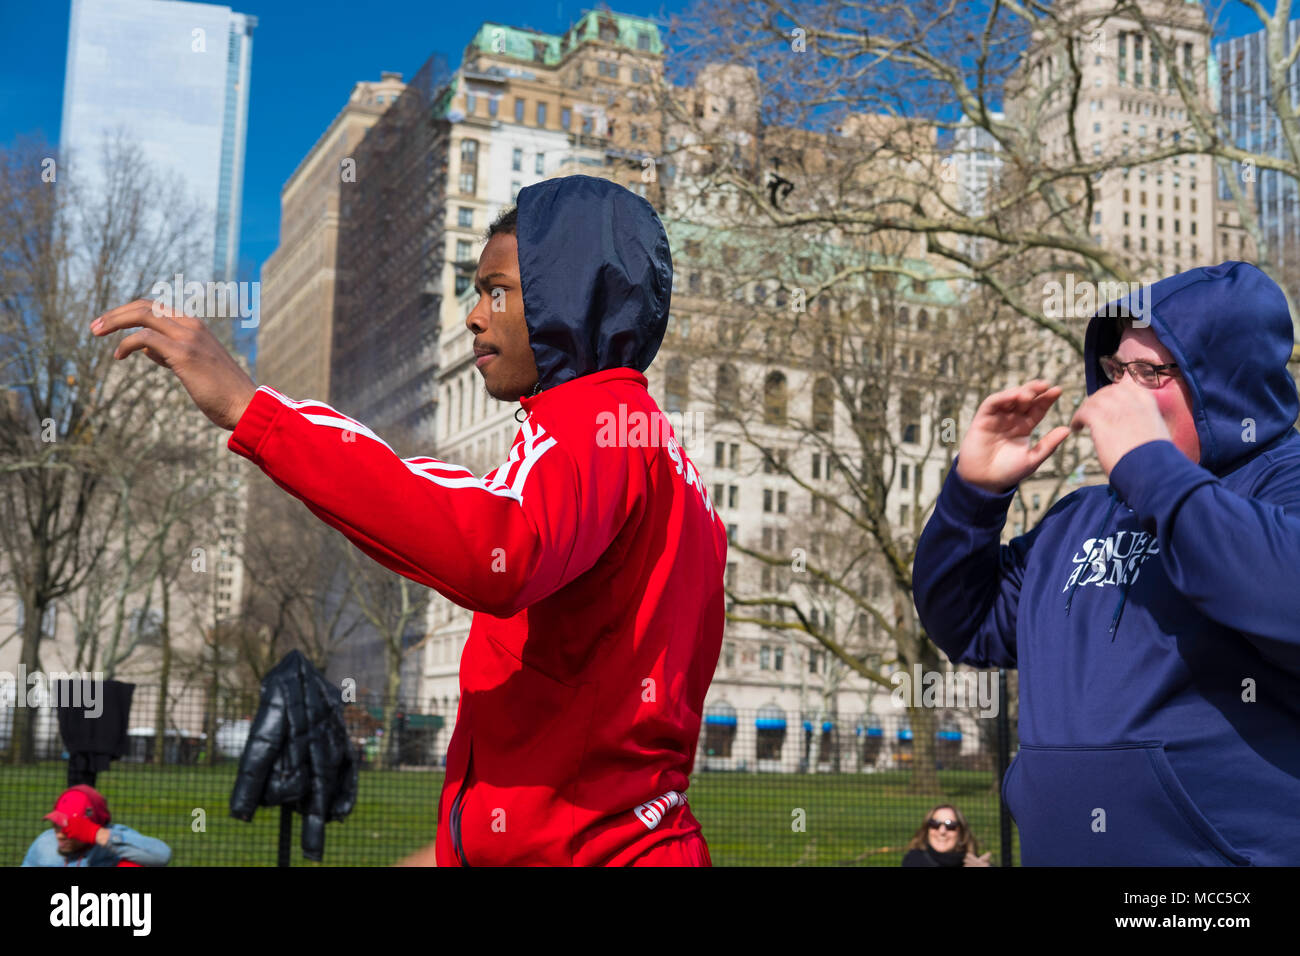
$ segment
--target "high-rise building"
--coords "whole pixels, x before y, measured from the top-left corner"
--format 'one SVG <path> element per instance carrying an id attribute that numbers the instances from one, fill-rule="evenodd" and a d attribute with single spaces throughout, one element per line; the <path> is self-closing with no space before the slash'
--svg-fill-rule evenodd
<path id="1" fill-rule="evenodd" d="M 974 125 L 964 116 L 954 132 L 952 167 L 952 175 L 958 187 L 958 201 L 963 213 L 972 216 L 980 216 L 987 212 L 989 194 L 1002 164 L 1000 143 L 985 129 Z M 1004 121 L 1004 113 L 993 112 L 989 115 L 996 122 Z"/>
<path id="2" fill-rule="evenodd" d="M 1186 154 L 1148 163 L 1142 157 L 1193 135 L 1185 104 L 1172 76 L 1176 69 L 1190 82 L 1203 108 L 1213 111 L 1218 92 L 1217 71 L 1210 44 L 1211 30 L 1201 3 L 1148 0 L 1151 15 L 1160 17 L 1160 33 L 1170 57 L 1165 60 L 1134 18 L 1112 14 L 1104 0 L 1074 0 L 1067 6 L 1072 15 L 1106 17 L 1093 36 L 1077 38 L 1075 54 L 1082 77 L 1072 114 L 1067 74 L 1068 55 L 1062 44 L 1038 39 L 1027 57 L 1019 88 L 1009 93 L 1006 111 L 1015 121 L 1035 124 L 1041 138 L 1043 163 L 1064 165 L 1075 161 L 1070 135 L 1075 130 L 1083 163 L 1108 159 L 1124 164 L 1093 176 L 1093 216 L 1087 227 L 1095 242 L 1119 252 L 1144 282 L 1215 261 L 1215 167 L 1208 155 Z"/>
<path id="3" fill-rule="evenodd" d="M 336 259 L 338 255 L 340 190 L 356 182 L 355 152 L 360 140 L 405 89 L 400 73 L 385 72 L 378 82 L 357 82 L 344 106 L 291 175 L 281 190 L 280 243 L 261 269 L 261 313 L 258 334 L 258 380 L 291 396 L 329 401 L 331 394 L 330 366 L 335 302 Z"/>
<path id="4" fill-rule="evenodd" d="M 1290 153 L 1271 103 L 1272 92 L 1265 35 L 1263 31 L 1222 42 L 1215 47 L 1219 73 L 1219 116 L 1232 142 L 1239 147 L 1259 154 L 1289 158 Z M 1261 234 L 1275 266 L 1294 276 L 1300 263 L 1300 187 L 1295 179 L 1278 170 L 1244 168 L 1238 163 L 1233 170 L 1245 192 L 1254 191 L 1254 208 Z M 1249 236 L 1239 231 L 1234 234 L 1230 229 L 1240 218 L 1222 168 L 1217 179 L 1219 202 L 1233 208 L 1221 210 L 1217 228 L 1222 242 L 1228 246 L 1222 258 L 1248 258 Z M 1300 39 L 1300 18 L 1287 23 L 1285 50 L 1290 51 Z M 1291 62 L 1287 72 L 1289 86 L 1300 84 L 1300 62 Z M 1300 290 L 1292 287 L 1289 291 L 1294 297 Z"/>
<path id="5" fill-rule="evenodd" d="M 441 57 L 433 56 L 421 67 L 354 149 L 354 177 L 340 183 L 339 222 L 336 262 L 337 273 L 329 391 L 330 403 L 373 428 L 403 454 L 426 453 L 434 439 L 435 378 L 438 365 L 438 335 L 446 265 L 443 235 L 447 204 L 448 124 L 443 115 L 449 77 Z"/>
<path id="6" fill-rule="evenodd" d="M 120 137 L 140 147 L 153 168 L 180 180 L 203 218 L 199 232 L 205 247 L 201 265 L 211 262 L 211 275 L 192 277 L 201 281 L 228 281 L 236 278 L 253 34 L 257 19 L 220 5 L 162 0 L 72 0 L 60 141 L 74 174 L 93 182 L 107 144 Z"/>

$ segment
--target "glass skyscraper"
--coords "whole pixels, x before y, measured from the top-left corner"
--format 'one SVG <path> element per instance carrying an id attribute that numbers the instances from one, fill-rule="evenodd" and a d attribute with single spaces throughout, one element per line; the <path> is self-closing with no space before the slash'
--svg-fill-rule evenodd
<path id="1" fill-rule="evenodd" d="M 1216 48 L 1216 58 L 1220 66 L 1219 113 L 1230 140 L 1242 149 L 1283 158 L 1290 157 L 1270 101 L 1272 93 L 1264 32 L 1260 31 L 1220 43 Z M 1278 170 L 1255 170 L 1255 204 L 1264 236 L 1276 265 L 1293 268 L 1300 254 L 1300 193 L 1295 180 Z M 1300 37 L 1300 19 L 1293 19 L 1287 25 L 1284 53 L 1293 49 Z M 1300 84 L 1300 62 L 1292 62 L 1287 70 L 1287 86 L 1294 91 Z M 1221 200 L 1232 199 L 1221 168 L 1217 176 L 1218 195 Z M 1234 164 L 1234 173 L 1239 175 L 1240 164 Z"/>
<path id="2" fill-rule="evenodd" d="M 139 146 L 157 171 L 178 175 L 202 211 L 201 235 L 211 259 L 212 279 L 225 282 L 236 278 L 253 33 L 257 18 L 218 5 L 167 0 L 72 0 L 60 143 L 75 175 L 80 168 L 89 180 L 103 156 L 106 142 L 121 134 Z"/>

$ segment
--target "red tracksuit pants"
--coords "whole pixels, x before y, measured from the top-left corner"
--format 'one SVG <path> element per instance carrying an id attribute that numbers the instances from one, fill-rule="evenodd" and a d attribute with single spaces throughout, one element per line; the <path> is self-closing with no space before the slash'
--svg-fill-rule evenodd
<path id="1" fill-rule="evenodd" d="M 705 839 L 697 832 L 656 845 L 633 860 L 630 865 L 635 866 L 712 866 Z"/>

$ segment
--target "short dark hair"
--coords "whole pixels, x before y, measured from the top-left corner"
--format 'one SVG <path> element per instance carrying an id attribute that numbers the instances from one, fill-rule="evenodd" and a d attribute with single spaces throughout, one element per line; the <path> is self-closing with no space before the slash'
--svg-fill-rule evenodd
<path id="1" fill-rule="evenodd" d="M 491 223 L 486 234 L 485 241 L 490 241 L 494 236 L 502 234 L 515 235 L 517 226 L 517 206 L 511 206 L 501 211 L 495 221 Z"/>
<path id="2" fill-rule="evenodd" d="M 1112 333 L 1117 343 L 1126 330 L 1134 323 L 1134 317 L 1125 310 L 1112 317 L 1111 322 Z"/>

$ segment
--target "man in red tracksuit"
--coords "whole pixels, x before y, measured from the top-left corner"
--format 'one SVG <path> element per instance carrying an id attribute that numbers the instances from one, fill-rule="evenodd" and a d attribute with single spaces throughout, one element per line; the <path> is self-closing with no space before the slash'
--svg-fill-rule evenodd
<path id="1" fill-rule="evenodd" d="M 710 864 L 705 843 L 685 797 L 707 690 L 721 649 L 726 532 L 697 470 L 669 429 L 643 377 L 666 329 L 673 272 L 664 227 L 646 200 L 609 181 L 574 175 L 522 189 L 517 206 L 494 223 L 475 275 L 479 301 L 466 320 L 487 391 L 500 401 L 519 401 L 525 415 L 506 462 L 482 476 L 431 457 L 400 458 L 372 431 L 322 402 L 293 400 L 269 387 L 256 388 L 199 320 L 134 302 L 95 320 L 94 334 L 143 326 L 116 346 L 119 359 L 139 349 L 174 371 L 212 421 L 233 431 L 229 444 L 375 560 L 476 612 L 460 663 L 460 709 L 448 752 L 435 849 L 437 865 L 556 864 Z"/>

